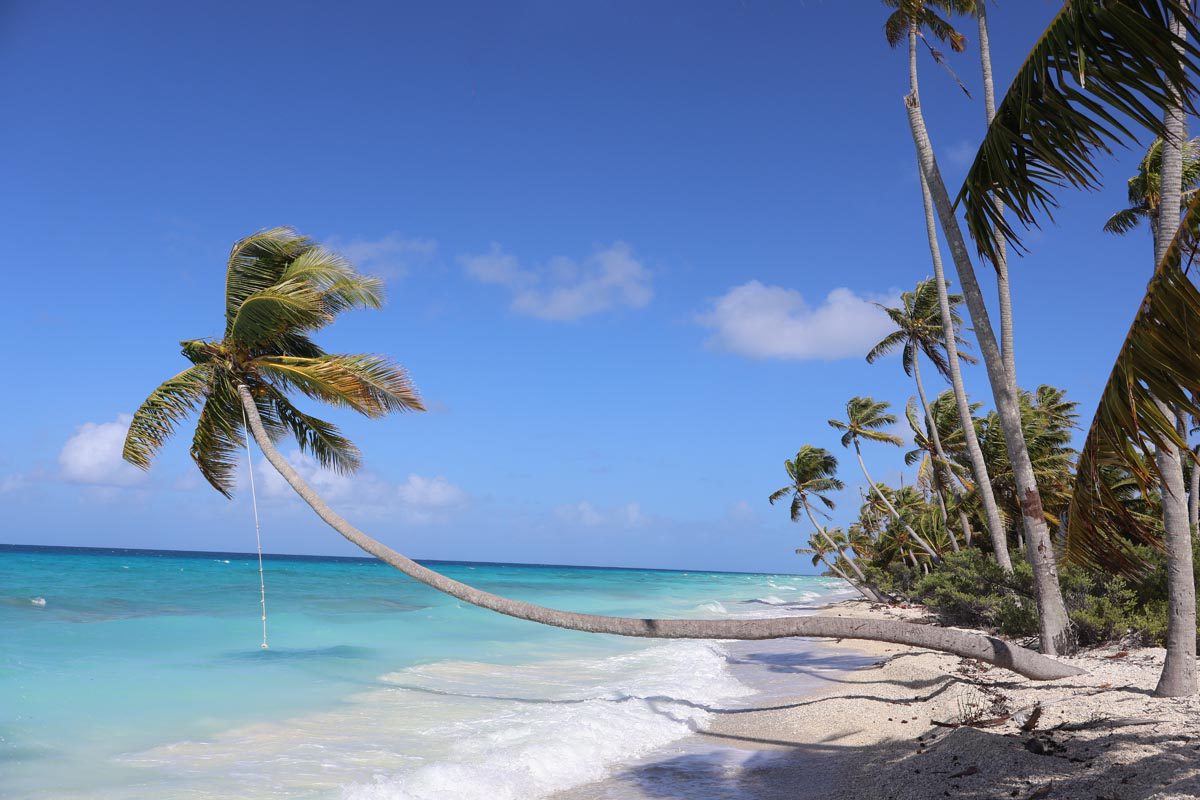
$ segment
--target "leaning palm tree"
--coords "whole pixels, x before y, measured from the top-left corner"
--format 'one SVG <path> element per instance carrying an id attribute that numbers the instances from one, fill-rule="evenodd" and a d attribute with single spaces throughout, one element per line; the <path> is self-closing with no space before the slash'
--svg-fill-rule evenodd
<path id="1" fill-rule="evenodd" d="M 928 423 L 929 434 L 933 447 L 935 473 L 948 461 L 925 392 L 920 370 L 920 357 L 923 353 L 940 373 L 949 380 L 951 372 L 947 351 L 947 336 L 952 335 L 956 340 L 956 348 L 968 344 L 957 333 L 963 321 L 956 310 L 962 301 L 961 295 L 947 295 L 945 299 L 950 312 L 950 323 L 945 325 L 941 308 L 941 295 L 936 279 L 927 279 L 919 282 L 914 290 L 902 294 L 900 308 L 881 306 L 896 328 L 874 346 L 865 358 L 870 363 L 901 347 L 903 369 L 907 375 L 914 377 L 921 405 Z M 981 489 L 980 497 L 997 561 L 1006 572 L 1012 572 L 1003 523 L 993 493 L 986 459 L 981 458 L 978 478 Z M 973 363 L 975 358 L 958 352 L 958 360 Z M 969 536 L 963 517 L 964 536 Z M 979 442 L 972 435 L 977 449 Z"/>
<path id="2" fill-rule="evenodd" d="M 761 639 L 807 636 L 877 640 L 933 649 L 987 661 L 1036 679 L 1051 679 L 1079 674 L 1081 670 L 985 635 L 906 623 L 817 616 L 751 620 L 647 619 L 599 616 L 552 609 L 488 593 L 430 570 L 360 531 L 330 508 L 275 447 L 275 441 L 290 434 L 304 450 L 331 468 L 352 471 L 359 463 L 358 451 L 333 426 L 297 410 L 286 395 L 296 392 L 373 416 L 420 407 L 420 402 L 403 372 L 390 361 L 374 356 L 341 356 L 324 353 L 309 337 L 348 309 L 377 306 L 382 299 L 379 283 L 357 274 L 347 262 L 289 229 L 279 228 L 258 232 L 235 244 L 227 264 L 224 334 L 220 340 L 188 340 L 181 349 L 192 365 L 157 388 L 138 409 L 126 438 L 124 456 L 130 462 L 147 469 L 167 439 L 199 408 L 191 454 L 210 484 L 227 496 L 234 490 L 234 455 L 247 428 L 269 462 L 315 513 L 348 541 L 414 579 L 462 601 L 517 618 L 573 630 L 652 638 Z"/>
<path id="3" fill-rule="evenodd" d="M 837 458 L 825 449 L 804 444 L 793 459 L 785 459 L 784 466 L 790 483 L 772 493 L 768 499 L 771 505 L 790 496 L 790 514 L 792 522 L 798 522 L 803 514 L 807 517 L 819 536 L 841 557 L 845 557 L 843 548 L 815 518 L 813 503 L 820 503 L 825 509 L 833 510 L 836 504 L 827 494 L 844 489 L 844 484 L 837 476 Z M 876 594 L 855 560 L 846 558 L 846 563 L 857 579 L 857 584 L 864 587 L 872 594 Z"/>
<path id="4" fill-rule="evenodd" d="M 921 153 L 918 147 L 918 163 L 927 241 L 931 256 L 943 328 L 948 376 L 954 392 L 976 486 L 980 488 L 985 520 L 994 543 L 1000 538 L 1003 527 L 993 499 L 986 496 L 991 483 L 987 465 L 970 419 L 971 402 L 967 394 L 961 369 L 957 330 L 953 325 L 954 311 L 951 305 L 938 236 L 931 182 L 921 164 Z M 948 13 L 972 13 L 975 8 L 975 0 L 945 0 L 935 3 L 924 0 L 885 0 L 885 5 L 895 9 L 885 24 L 885 35 L 892 48 L 907 38 L 909 93 L 906 98 L 910 119 L 914 113 L 920 116 L 923 127 L 918 78 L 918 40 L 925 37 L 927 31 L 943 41 L 949 41 L 953 49 L 960 51 L 964 48 L 964 37 L 932 9 L 936 8 Z M 996 548 L 998 561 L 1007 556 L 1007 546 Z"/>
<path id="5" fill-rule="evenodd" d="M 812 566 L 822 565 L 830 572 L 855 588 L 866 599 L 870 601 L 877 601 L 876 597 L 869 593 L 867 589 L 850 579 L 844 570 L 839 567 L 839 563 L 845 563 L 838 548 L 837 541 L 846 537 L 837 529 L 826 530 L 826 539 L 817 534 L 810 536 L 807 547 L 796 548 L 796 553 L 803 555 L 812 555 Z M 833 558 L 832 562 L 827 559 L 832 554 Z M 829 540 L 833 540 L 834 544 L 830 545 Z"/>
<path id="6" fill-rule="evenodd" d="M 844 447 L 853 446 L 859 464 L 869 486 L 886 506 L 893 518 L 905 525 L 910 537 L 936 561 L 940 558 L 939 553 L 906 522 L 869 474 L 861 452 L 861 440 L 865 440 L 901 446 L 903 441 L 895 435 L 882 430 L 895 424 L 897 420 L 895 416 L 887 411 L 889 403 L 858 395 L 850 399 L 846 406 L 847 420 L 832 419 L 828 421 L 830 426 L 843 432 L 841 442 Z"/>

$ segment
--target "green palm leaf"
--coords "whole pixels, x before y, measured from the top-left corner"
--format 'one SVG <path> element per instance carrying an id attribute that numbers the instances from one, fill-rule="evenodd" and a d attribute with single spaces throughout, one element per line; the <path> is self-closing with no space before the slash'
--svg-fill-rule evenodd
<path id="1" fill-rule="evenodd" d="M 148 469 L 154 457 L 182 420 L 189 416 L 206 396 L 212 375 L 211 367 L 198 364 L 183 371 L 163 383 L 151 393 L 133 415 L 123 448 L 123 459 L 143 469 Z"/>
<path id="2" fill-rule="evenodd" d="M 227 336 L 229 340 L 248 348 L 253 348 L 283 333 L 316 329 L 332 321 L 333 317 L 326 309 L 323 295 L 303 280 L 295 279 L 284 281 L 248 296 L 237 310 Z"/>
<path id="3" fill-rule="evenodd" d="M 282 389 L 295 388 L 312 398 L 338 405 L 345 405 L 367 416 L 376 417 L 395 411 L 425 410 L 404 370 L 385 357 L 371 355 L 327 355 L 315 358 L 302 358 L 286 356 L 265 356 L 254 360 L 254 366 Z"/>
<path id="4" fill-rule="evenodd" d="M 361 465 L 361 453 L 355 445 L 343 436 L 333 424 L 305 414 L 294 407 L 282 393 L 272 387 L 268 389 L 267 395 L 280 421 L 294 436 L 301 451 L 312 456 L 320 466 L 345 474 L 355 472 Z"/>
<path id="5" fill-rule="evenodd" d="M 1057 203 L 1053 191 L 1058 187 L 1097 188 L 1100 178 L 1093 161 L 1096 155 L 1137 139 L 1121 119 L 1162 135 L 1162 107 L 1173 93 L 1186 98 L 1196 91 L 1191 74 L 1197 69 L 1200 50 L 1171 31 L 1170 22 L 1175 0 L 1081 0 L 1066 3 L 1023 62 L 987 131 L 956 201 L 964 206 L 968 227 L 981 254 L 995 263 L 998 251 L 993 229 L 1019 250 L 1022 244 L 1003 211 L 1008 208 L 1025 227 L 1035 226 L 1040 212 L 1050 216 Z M 1200 34 L 1189 15 L 1182 20 L 1190 38 Z"/>
<path id="6" fill-rule="evenodd" d="M 1200 250 L 1200 199 L 1193 199 L 1163 260 L 1159 263 L 1110 374 L 1079 458 L 1068 520 L 1067 556 L 1076 561 L 1127 573 L 1138 573 L 1143 564 L 1132 548 L 1133 541 L 1155 542 L 1143 519 L 1131 512 L 1110 479 L 1113 475 L 1133 477 L 1144 494 L 1156 478 L 1152 448 L 1166 443 L 1187 451 L 1189 446 L 1176 429 L 1176 420 L 1161 411 L 1157 400 L 1192 416 L 1200 416 L 1200 302 L 1200 293 L 1184 271 Z"/>
<path id="7" fill-rule="evenodd" d="M 291 261 L 313 246 L 311 240 L 286 227 L 279 227 L 260 231 L 237 242 L 232 249 L 227 264 L 226 289 L 226 321 L 225 336 L 229 334 L 240 307 L 247 298 L 276 284 L 281 280 Z"/>

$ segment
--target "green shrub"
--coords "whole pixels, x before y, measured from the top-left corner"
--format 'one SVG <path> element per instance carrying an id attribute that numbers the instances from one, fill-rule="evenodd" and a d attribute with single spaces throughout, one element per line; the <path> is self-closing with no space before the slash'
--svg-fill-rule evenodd
<path id="1" fill-rule="evenodd" d="M 995 630 L 1012 635 L 1029 635 L 1037 632 L 1036 608 L 1029 590 L 1033 578 L 1027 565 L 1017 565 L 1013 576 L 1006 575 L 990 556 L 978 550 L 971 549 L 949 555 L 927 575 L 916 581 L 911 594 L 913 599 L 930 607 L 947 623 L 967 627 Z"/>
<path id="2" fill-rule="evenodd" d="M 1029 636 L 1038 634 L 1038 621 L 1031 566 L 1022 558 L 1014 558 L 1014 574 L 1006 576 L 988 553 L 973 549 L 948 555 L 926 575 L 896 561 L 883 567 L 870 564 L 867 575 L 883 589 L 929 607 L 944 623 L 996 632 L 1012 636 Z M 1165 559 L 1161 553 L 1145 547 L 1140 554 L 1151 567 L 1145 579 L 1132 581 L 1071 566 L 1062 566 L 1059 575 L 1064 601 L 1079 644 L 1086 647 L 1117 641 L 1148 645 L 1162 645 L 1166 631 L 1166 593 Z M 1198 543 L 1195 561 L 1197 575 L 1200 579 L 1200 547 Z"/>

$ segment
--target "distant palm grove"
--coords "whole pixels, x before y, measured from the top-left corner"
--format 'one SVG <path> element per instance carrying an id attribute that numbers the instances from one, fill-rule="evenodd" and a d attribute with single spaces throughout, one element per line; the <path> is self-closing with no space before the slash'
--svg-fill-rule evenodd
<path id="1" fill-rule="evenodd" d="M 593 616 L 546 608 L 481 591 L 423 567 L 358 530 L 329 507 L 277 451 L 273 442 L 289 435 L 327 467 L 352 473 L 359 452 L 335 427 L 292 406 L 289 393 L 351 408 L 369 416 L 423 408 L 406 375 L 386 358 L 327 354 L 309 337 L 348 309 L 380 306 L 381 288 L 341 258 L 288 228 L 263 230 L 236 243 L 227 262 L 223 338 L 182 343 L 191 366 L 155 390 L 135 414 L 124 449 L 127 460 L 146 468 L 163 442 L 198 408 L 191 454 L 212 486 L 229 495 L 234 461 L 247 432 L 313 510 L 342 536 L 412 577 L 470 603 L 542 624 L 629 636 L 756 639 L 798 635 L 859 637 L 929 647 L 1000 664 L 1032 677 L 1062 677 L 1075 669 L 1053 658 L 1084 644 L 1131 637 L 1164 643 L 1168 652 L 1157 692 L 1172 696 L 1196 694 L 1196 539 L 1200 502 L 1200 474 L 1191 440 L 1200 421 L 1200 294 L 1188 272 L 1200 241 L 1200 144 L 1187 138 L 1186 117 L 1195 110 L 1200 34 L 1191 4 L 1182 0 L 1090 0 L 1067 2 L 1029 52 L 998 103 L 992 77 L 986 4 L 982 0 L 886 0 L 881 41 L 907 54 L 906 71 L 895 74 L 908 88 L 895 107 L 908 123 L 920 180 L 908 206 L 896 204 L 926 236 L 930 261 L 906 267 L 915 282 L 886 313 L 893 329 L 863 356 L 881 370 L 902 369 L 912 382 L 912 397 L 880 398 L 853 392 L 828 420 L 844 448 L 836 453 L 803 441 L 788 442 L 778 487 L 767 496 L 808 533 L 800 552 L 874 602 L 922 601 L 953 623 L 983 632 L 875 620 L 855 623 L 821 616 L 751 620 L 659 620 Z M 1103 157 L 1114 146 L 1149 146 L 1137 174 L 1128 179 L 1128 205 L 1096 223 L 1096 235 L 1144 236 L 1146 288 L 1094 413 L 1053 385 L 1022 386 L 1014 343 L 1010 265 L 1025 248 L 1020 231 L 1048 221 L 1073 190 L 1099 187 Z M 938 79 L 965 73 L 970 36 L 974 36 L 983 90 L 977 109 L 981 142 L 962 186 L 952 195 L 943 180 L 918 89 L 922 60 L 938 66 Z M 847 525 L 831 525 L 836 493 L 846 488 L 840 459 L 852 458 L 863 484 Z M 871 470 L 881 452 L 898 448 L 913 472 L 904 485 L 886 485 Z M 1041 655 L 991 637 L 996 632 L 1036 637 Z"/>

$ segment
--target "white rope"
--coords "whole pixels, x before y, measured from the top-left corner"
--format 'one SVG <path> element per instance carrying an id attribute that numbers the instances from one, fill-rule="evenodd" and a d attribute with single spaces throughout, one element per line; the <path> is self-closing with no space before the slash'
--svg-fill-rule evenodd
<path id="1" fill-rule="evenodd" d="M 259 518 L 257 506 L 250 441 L 248 421 L 245 408 L 243 407 L 244 428 L 246 443 L 248 468 L 250 479 L 255 528 L 260 584 L 260 594 L 262 629 L 262 640 L 261 649 L 265 650 L 269 649 L 267 637 L 267 618 L 265 594 L 265 584 L 263 568 L 263 559 Z"/>

